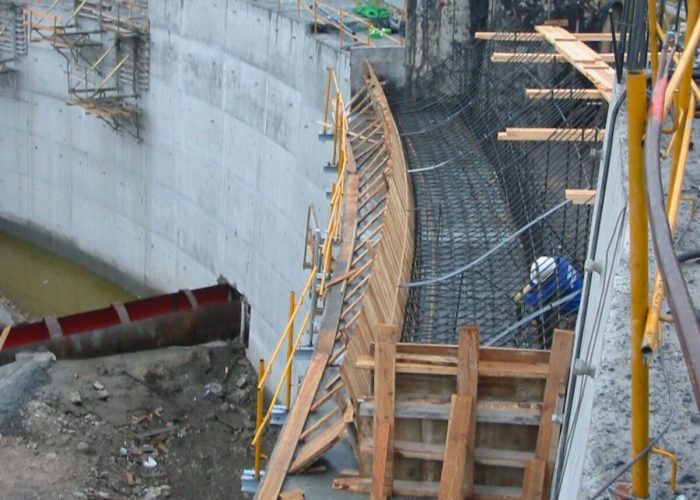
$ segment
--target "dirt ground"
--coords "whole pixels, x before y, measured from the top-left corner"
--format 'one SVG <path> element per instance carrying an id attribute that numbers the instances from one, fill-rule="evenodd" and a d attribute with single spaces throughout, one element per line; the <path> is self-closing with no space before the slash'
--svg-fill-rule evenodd
<path id="1" fill-rule="evenodd" d="M 76 361 L 53 361 L 47 352 L 0 367 L 0 491 L 3 499 L 187 498 L 247 498 L 240 491 L 240 474 L 253 465 L 251 442 L 255 420 L 255 375 L 240 345 L 223 342 L 219 344 L 185 348 L 181 347 Z M 265 444 L 268 451 L 275 437 L 273 431 Z"/>

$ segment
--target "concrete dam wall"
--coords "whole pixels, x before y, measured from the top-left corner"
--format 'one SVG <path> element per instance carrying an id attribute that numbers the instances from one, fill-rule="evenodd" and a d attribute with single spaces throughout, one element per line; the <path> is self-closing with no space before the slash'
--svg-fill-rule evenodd
<path id="1" fill-rule="evenodd" d="M 66 60 L 47 43 L 30 43 L 28 54 L 16 60 L 17 73 L 0 78 L 0 215 L 2 229 L 78 260 L 134 292 L 168 291 L 212 284 L 220 274 L 236 285 L 252 304 L 250 359 L 268 356 L 287 318 L 288 290 L 299 290 L 305 278 L 302 262 L 307 207 L 313 202 L 323 226 L 327 220 L 326 191 L 335 175 L 322 171 L 331 154 L 331 143 L 318 140 L 323 109 L 326 67 L 334 67 L 345 92 L 350 88 L 350 51 L 341 51 L 310 35 L 305 18 L 280 14 L 242 0 L 219 2 L 188 0 L 184 2 L 151 2 L 148 14 L 150 21 L 150 87 L 138 102 L 143 111 L 142 142 L 115 131 L 77 106 L 66 106 Z"/>

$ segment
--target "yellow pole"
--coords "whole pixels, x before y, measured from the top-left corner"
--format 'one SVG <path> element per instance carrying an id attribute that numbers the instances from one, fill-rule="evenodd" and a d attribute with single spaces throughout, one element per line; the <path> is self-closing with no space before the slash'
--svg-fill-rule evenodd
<path id="1" fill-rule="evenodd" d="M 289 325 L 287 333 L 288 339 L 287 359 L 289 360 L 293 355 L 294 320 L 295 306 L 296 301 L 295 296 L 295 292 L 291 290 L 289 300 Z M 292 373 L 292 365 L 288 371 L 287 376 L 287 386 L 285 406 L 287 411 L 290 411 L 291 401 Z"/>
<path id="2" fill-rule="evenodd" d="M 693 63 L 680 66 L 677 70 L 681 70 L 678 97 L 678 105 L 676 109 L 677 116 L 688 116 L 691 84 L 693 68 Z M 670 183 L 672 186 L 678 173 L 679 162 L 682 152 L 682 145 L 681 134 L 677 133 L 676 141 L 674 143 L 672 167 L 670 177 Z M 689 0 L 687 6 L 688 10 L 687 14 L 686 35 L 693 32 L 696 24 L 698 13 L 698 0 Z M 667 212 L 670 202 L 670 197 L 667 201 Z M 688 46 L 685 51 L 692 50 Z M 679 127 L 684 126 L 680 122 Z M 695 51 L 693 48 L 693 55 Z"/>
<path id="3" fill-rule="evenodd" d="M 330 105 L 330 90 L 332 74 L 333 69 L 331 67 L 327 67 L 327 78 L 325 95 L 325 99 L 323 121 L 323 127 L 322 131 L 323 135 L 327 135 L 327 130 L 328 116 Z"/>
<path id="4" fill-rule="evenodd" d="M 339 126 L 340 100 L 339 94 L 336 94 L 335 107 L 334 133 L 332 164 L 337 166 L 337 157 L 339 146 L 339 137 L 340 135 Z"/>
<path id="5" fill-rule="evenodd" d="M 264 387 L 258 386 L 257 391 L 256 418 L 256 435 L 259 431 L 263 421 Z M 260 437 L 255 442 L 254 477 L 255 481 L 260 479 L 262 448 L 262 437 Z M 259 359 L 258 376 L 260 380 L 262 378 L 264 371 L 264 359 Z"/>
<path id="6" fill-rule="evenodd" d="M 649 42 L 650 60 L 651 64 L 652 86 L 656 81 L 659 62 L 659 51 L 658 38 L 656 35 L 657 15 L 656 8 L 656 0 L 648 0 L 648 24 Z"/>
<path id="7" fill-rule="evenodd" d="M 631 412 L 632 456 L 636 457 L 647 446 L 649 438 L 648 431 L 649 418 L 648 407 L 649 396 L 648 377 L 648 367 L 644 362 L 641 348 L 648 305 L 648 240 L 647 215 L 645 191 L 643 138 L 646 126 L 646 79 L 643 71 L 632 71 L 627 76 L 629 183 L 630 256 L 631 360 Z M 648 458 L 647 455 L 632 466 L 632 492 L 635 497 L 646 498 L 648 494 Z"/>

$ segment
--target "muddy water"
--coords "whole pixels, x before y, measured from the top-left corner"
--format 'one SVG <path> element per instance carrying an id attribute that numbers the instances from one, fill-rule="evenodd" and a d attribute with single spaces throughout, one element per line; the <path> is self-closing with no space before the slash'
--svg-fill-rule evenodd
<path id="1" fill-rule="evenodd" d="M 132 300 L 134 296 L 111 282 L 69 260 L 45 250 L 35 245 L 17 239 L 6 234 L 0 233 L 0 293 L 12 302 L 20 309 L 33 316 L 62 315 L 103 307 L 111 303 Z"/>

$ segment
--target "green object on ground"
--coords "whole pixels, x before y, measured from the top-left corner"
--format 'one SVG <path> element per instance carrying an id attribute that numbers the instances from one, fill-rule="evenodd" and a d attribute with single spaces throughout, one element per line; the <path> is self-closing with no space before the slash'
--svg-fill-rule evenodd
<path id="1" fill-rule="evenodd" d="M 359 5 L 352 10 L 359 15 L 371 19 L 388 19 L 390 16 L 390 12 L 387 8 L 370 4 L 362 4 L 364 5 Z"/>
<path id="2" fill-rule="evenodd" d="M 389 28 L 377 28 L 371 27 L 369 30 L 370 36 L 373 38 L 380 38 L 384 36 L 386 34 L 391 34 L 392 30 Z"/>

